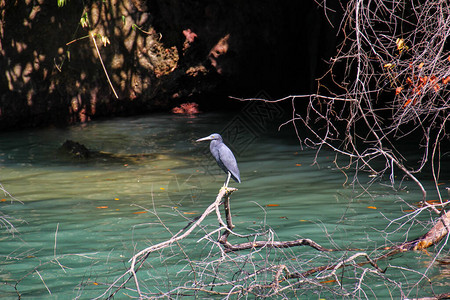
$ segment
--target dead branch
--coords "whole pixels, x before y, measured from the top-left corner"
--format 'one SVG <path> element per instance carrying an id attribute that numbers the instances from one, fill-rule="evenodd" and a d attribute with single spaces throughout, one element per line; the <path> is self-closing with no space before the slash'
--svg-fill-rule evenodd
<path id="1" fill-rule="evenodd" d="M 143 295 L 138 278 L 137 273 L 150 254 L 168 247 L 188 237 L 206 218 L 210 214 L 215 211 L 220 225 L 219 230 L 225 231 L 219 236 L 217 245 L 222 245 L 224 249 L 224 254 L 226 253 L 259 248 L 287 248 L 301 246 L 308 246 L 322 252 L 326 252 L 343 251 L 339 249 L 328 249 L 322 246 L 310 239 L 300 239 L 289 241 L 278 241 L 270 240 L 260 241 L 256 240 L 244 243 L 232 244 L 228 241 L 228 237 L 231 235 L 241 238 L 257 237 L 261 235 L 260 233 L 249 235 L 241 235 L 233 231 L 235 227 L 232 222 L 230 202 L 230 195 L 238 189 L 232 188 L 222 188 L 219 192 L 214 202 L 209 206 L 205 210 L 201 215 L 167 240 L 163 242 L 150 246 L 136 253 L 129 261 L 131 264 L 127 271 L 120 276 L 112 283 L 109 286 L 97 299 L 104 297 L 108 293 L 110 293 L 107 298 L 110 299 L 132 279 L 134 279 L 134 284 L 139 295 Z M 291 274 L 285 266 L 285 279 L 299 278 L 294 271 Z M 226 224 L 222 219 L 219 210 L 220 204 L 224 205 L 226 220 Z M 363 254 L 359 254 L 353 256 L 345 261 L 338 264 L 335 269 L 361 255 Z M 199 240 L 210 239 L 211 235 L 218 230 L 214 230 L 211 234 L 207 232 L 203 238 Z M 254 285 L 247 290 L 249 292 L 256 288 L 262 288 L 264 285 Z M 275 279 L 281 276 L 280 270 L 275 275 Z M 346 249 L 346 251 L 359 251 L 359 249 Z M 279 280 L 274 280 L 272 285 Z M 203 290 L 201 287 L 196 290 Z M 372 261 L 372 265 L 377 266 Z M 369 260 L 367 255 L 364 256 Z M 119 284 L 122 279 L 123 283 Z"/>
<path id="2" fill-rule="evenodd" d="M 119 98 L 113 86 L 107 71 L 102 58 L 99 51 L 95 38 L 95 34 L 92 32 L 90 32 L 90 36 L 93 42 L 97 53 L 103 69 L 106 76 L 109 84 L 114 94 L 117 99 Z"/>
<path id="3" fill-rule="evenodd" d="M 109 295 L 108 299 L 112 298 L 119 290 L 123 288 L 128 281 L 132 278 L 134 278 L 137 291 L 140 295 L 141 293 L 138 280 L 136 274 L 137 271 L 150 254 L 154 252 L 168 247 L 174 243 L 183 239 L 190 235 L 195 228 L 199 226 L 208 215 L 214 211 L 218 210 L 221 203 L 223 197 L 228 194 L 228 195 L 237 190 L 238 189 L 232 188 L 221 188 L 217 196 L 215 201 L 207 208 L 197 220 L 191 224 L 189 228 L 185 231 L 186 227 L 173 236 L 168 240 L 146 248 L 142 250 L 133 256 L 129 261 L 131 264 L 127 271 L 114 281 L 110 286 L 103 294 L 96 298 L 97 299 L 101 298 L 107 294 L 110 290 L 113 287 L 123 278 L 128 275 L 130 275 L 114 292 Z M 141 265 L 137 266 L 138 262 Z"/>
<path id="4" fill-rule="evenodd" d="M 444 294 L 439 294 L 432 297 L 414 298 L 408 298 L 404 300 L 437 300 L 446 299 L 450 299 L 450 293 L 442 293 Z"/>
<path id="5" fill-rule="evenodd" d="M 436 223 L 427 233 L 420 237 L 409 242 L 404 243 L 397 247 L 399 251 L 406 251 L 410 250 L 414 251 L 419 250 L 423 250 L 439 243 L 443 238 L 447 236 L 450 231 L 450 211 L 448 211 L 440 217 Z"/>
<path id="6" fill-rule="evenodd" d="M 389 252 L 373 257 L 360 249 L 330 249 L 322 246 L 310 239 L 300 239 L 288 241 L 275 241 L 272 236 L 269 240 L 260 241 L 256 239 L 262 234 L 246 235 L 240 235 L 234 231 L 235 227 L 232 222 L 232 216 L 230 204 L 230 195 L 237 189 L 231 188 L 221 188 L 214 202 L 197 218 L 166 241 L 150 246 L 138 252 L 129 260 L 131 264 L 127 271 L 117 278 L 98 299 L 109 293 L 108 299 L 112 298 L 121 289 L 131 289 L 124 287 L 130 280 L 134 278 L 135 292 L 144 298 L 146 294 L 140 288 L 140 281 L 137 273 L 150 254 L 179 242 L 189 236 L 209 215 L 215 211 L 220 227 L 210 232 L 205 231 L 205 236 L 198 241 L 208 240 L 212 242 L 212 247 L 220 247 L 221 258 L 217 261 L 205 261 L 206 266 L 217 264 L 212 275 L 212 283 L 204 285 L 199 282 L 193 285 L 179 286 L 175 289 L 161 295 L 161 297 L 171 297 L 172 293 L 184 293 L 181 291 L 189 291 L 202 292 L 207 294 L 228 296 L 246 294 L 253 294 L 257 296 L 276 296 L 285 291 L 305 284 L 317 287 L 323 286 L 321 282 L 335 282 L 341 285 L 343 270 L 351 266 L 355 269 L 354 272 L 360 271 L 359 280 L 353 292 L 343 290 L 338 294 L 348 296 L 360 289 L 366 274 L 372 274 L 389 281 L 383 274 L 386 270 L 380 268 L 377 262 L 404 251 L 424 249 L 440 242 L 449 233 L 450 212 L 443 214 L 433 228 L 420 238 L 392 247 L 381 249 Z M 340 251 L 345 253 L 343 257 L 332 262 L 301 271 L 292 266 L 285 264 L 270 264 L 266 267 L 245 272 L 239 259 L 246 256 L 236 256 L 238 262 L 226 253 L 237 253 L 244 250 L 251 250 L 250 256 L 258 255 L 258 249 L 284 249 L 299 246 L 308 246 L 320 252 L 327 253 Z M 242 272 L 247 276 L 230 281 L 216 283 L 217 278 L 216 269 L 225 262 L 237 268 L 236 274 Z M 231 235 L 240 238 L 253 237 L 254 240 L 242 243 L 232 244 L 228 239 Z M 272 280 L 261 283 L 254 281 L 262 273 L 272 273 Z M 226 224 L 222 219 L 218 208 L 224 204 Z M 194 273 L 197 267 L 189 258 L 189 253 L 184 253 Z M 231 289 L 227 291 L 212 290 L 229 284 Z M 216 240 L 212 239 L 212 234 L 222 232 Z M 269 230 L 269 235 L 274 236 L 273 232 Z M 248 280 L 251 284 L 243 286 Z M 348 256 L 348 252 L 356 252 Z M 364 265 L 372 266 L 366 269 Z M 119 284 L 120 279 L 124 281 Z M 204 273 L 205 269 L 199 272 Z"/>
<path id="7" fill-rule="evenodd" d="M 325 248 L 313 241 L 309 239 L 298 239 L 291 241 L 256 241 L 237 244 L 232 244 L 227 241 L 220 241 L 225 248 L 225 252 L 237 251 L 251 249 L 267 247 L 268 248 L 286 248 L 300 246 L 309 246 L 319 251 L 327 252 L 338 251 L 343 251 L 339 249 L 329 249 Z"/>

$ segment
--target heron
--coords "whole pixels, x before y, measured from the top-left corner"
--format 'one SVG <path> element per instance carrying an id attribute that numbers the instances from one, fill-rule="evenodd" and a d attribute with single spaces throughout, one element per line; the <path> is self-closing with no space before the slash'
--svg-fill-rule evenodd
<path id="1" fill-rule="evenodd" d="M 210 151 L 212 155 L 215 159 L 219 167 L 227 174 L 227 178 L 223 186 L 227 189 L 230 178 L 239 183 L 241 182 L 240 177 L 240 173 L 237 164 L 236 160 L 232 152 L 223 142 L 221 135 L 217 133 L 214 133 L 206 137 L 196 140 L 196 142 L 205 141 L 210 141 Z"/>

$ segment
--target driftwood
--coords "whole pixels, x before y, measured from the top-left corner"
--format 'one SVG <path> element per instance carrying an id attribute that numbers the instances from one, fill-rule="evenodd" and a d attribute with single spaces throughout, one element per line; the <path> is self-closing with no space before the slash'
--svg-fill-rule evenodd
<path id="1" fill-rule="evenodd" d="M 113 153 L 102 151 L 98 151 L 89 149 L 84 145 L 80 143 L 70 140 L 66 140 L 58 149 L 58 153 L 62 158 L 66 158 L 70 159 L 74 161 L 92 162 L 115 163 L 138 163 L 144 160 L 151 159 L 151 160 L 156 159 L 160 156 L 152 153 L 132 154 L 125 154 Z"/>
<path id="2" fill-rule="evenodd" d="M 388 257 L 392 256 L 401 252 L 410 251 L 423 250 L 437 244 L 449 234 L 450 230 L 450 211 L 442 214 L 435 225 L 424 235 L 411 241 L 404 242 L 399 245 L 385 249 L 390 251 L 373 259 L 363 252 L 358 252 L 352 255 L 344 261 L 341 261 L 335 264 L 320 266 L 301 273 L 295 272 L 291 272 L 286 265 L 275 266 L 279 269 L 275 272 L 274 279 L 270 285 L 263 286 L 268 289 L 279 290 L 279 283 L 284 280 L 305 278 L 313 274 L 325 271 L 331 271 L 331 273 L 321 278 L 324 279 L 332 276 L 336 276 L 335 272 L 349 263 L 353 263 L 357 257 L 362 257 L 366 260 L 356 264 L 359 266 L 370 264 L 378 273 L 383 273 L 387 270 L 380 269 L 377 262 Z M 362 251 L 359 249 L 331 249 L 325 248 L 310 239 L 301 239 L 290 241 L 256 241 L 238 244 L 232 244 L 228 242 L 228 237 L 234 227 L 231 217 L 231 211 L 229 201 L 229 197 L 225 197 L 224 203 L 227 225 L 227 230 L 224 231 L 219 240 L 227 252 L 244 250 L 264 247 L 275 248 L 285 248 L 299 246 L 309 246 L 319 251 L 329 252 L 336 251 Z M 431 298 L 422 298 L 425 299 L 450 299 L 450 294 L 441 294 Z M 435 207 L 432 211 L 436 211 Z"/>
<path id="3" fill-rule="evenodd" d="M 450 209 L 440 217 L 437 222 L 427 233 L 420 237 L 409 242 L 408 242 L 402 244 L 397 248 L 401 251 L 416 250 L 422 250 L 427 248 L 440 242 L 443 238 L 447 236 L 450 231 Z"/>
<path id="4" fill-rule="evenodd" d="M 148 247 L 137 253 L 129 260 L 131 264 L 127 271 L 113 282 L 105 292 L 96 299 L 102 298 L 110 293 L 106 299 L 110 299 L 133 278 L 137 292 L 141 295 L 138 278 L 136 274 L 150 254 L 168 247 L 190 235 L 211 213 L 215 212 L 220 225 L 219 229 L 213 232 L 223 231 L 218 240 L 225 253 L 260 248 L 285 248 L 301 246 L 308 246 L 322 252 L 344 251 L 356 252 L 347 258 L 334 264 L 325 265 L 313 268 L 304 272 L 291 272 L 286 265 L 275 265 L 270 268 L 274 273 L 272 284 L 253 286 L 249 287 L 249 291 L 256 288 L 271 289 L 274 296 L 280 289 L 280 282 L 294 278 L 297 284 L 313 274 L 325 271 L 331 271 L 314 278 L 321 280 L 332 277 L 337 278 L 336 271 L 350 264 L 361 266 L 369 264 L 373 267 L 372 272 L 380 274 L 386 272 L 377 265 L 378 261 L 401 252 L 415 250 L 422 250 L 439 243 L 450 231 L 450 211 L 442 213 L 436 224 L 425 234 L 418 238 L 393 247 L 383 248 L 390 251 L 373 259 L 361 249 L 328 249 L 309 239 L 300 239 L 289 241 L 255 241 L 236 244 L 231 244 L 227 239 L 231 235 L 245 238 L 258 236 L 262 234 L 240 235 L 233 231 L 235 227 L 232 222 L 230 202 L 230 195 L 238 189 L 232 188 L 221 188 L 215 200 L 199 217 L 195 218 L 186 226 L 168 240 Z M 226 224 L 222 219 L 219 207 L 223 204 L 225 212 Z M 445 299 L 449 294 L 443 294 L 431 299 Z M 356 263 L 355 259 L 364 258 L 363 262 Z M 200 291 L 209 292 L 200 287 Z M 124 281 L 119 285 L 120 280 Z"/>

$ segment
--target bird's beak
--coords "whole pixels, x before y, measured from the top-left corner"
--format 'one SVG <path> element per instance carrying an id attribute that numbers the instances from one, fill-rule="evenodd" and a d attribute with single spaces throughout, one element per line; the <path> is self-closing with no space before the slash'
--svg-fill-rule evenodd
<path id="1" fill-rule="evenodd" d="M 211 138 L 210 136 L 202 138 L 196 140 L 196 142 L 204 141 L 208 141 L 212 139 Z"/>

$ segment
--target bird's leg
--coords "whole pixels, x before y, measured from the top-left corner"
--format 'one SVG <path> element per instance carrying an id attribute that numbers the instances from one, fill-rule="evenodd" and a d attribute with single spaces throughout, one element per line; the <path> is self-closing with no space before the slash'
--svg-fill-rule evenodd
<path id="1" fill-rule="evenodd" d="M 229 181 L 231 177 L 231 172 L 228 171 L 228 174 L 227 179 L 224 185 L 225 188 L 228 188 Z"/>

